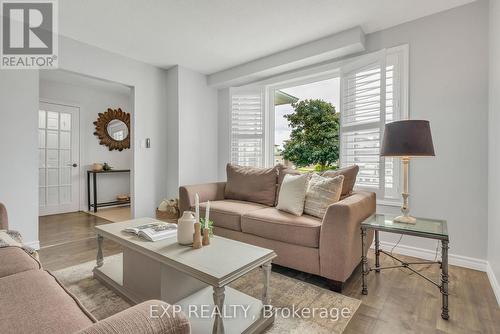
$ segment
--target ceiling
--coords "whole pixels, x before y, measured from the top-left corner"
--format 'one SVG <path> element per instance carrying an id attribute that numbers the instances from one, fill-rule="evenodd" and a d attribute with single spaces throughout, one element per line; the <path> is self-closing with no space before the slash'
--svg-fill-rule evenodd
<path id="1" fill-rule="evenodd" d="M 206 74 L 210 74 L 225 69 L 313 40 L 360 25 L 367 34 L 373 32 L 471 2 L 475 0 L 147 0 L 65 0 L 59 2 L 59 32 L 65 36 L 160 67 L 166 68 L 178 64 Z"/>

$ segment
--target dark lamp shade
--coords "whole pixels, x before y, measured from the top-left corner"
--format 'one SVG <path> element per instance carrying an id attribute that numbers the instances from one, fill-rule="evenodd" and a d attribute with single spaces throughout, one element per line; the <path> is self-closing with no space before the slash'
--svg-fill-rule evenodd
<path id="1" fill-rule="evenodd" d="M 385 125 L 385 129 L 380 156 L 406 156 L 410 157 L 415 156 L 435 156 L 429 121 L 423 120 L 405 120 L 401 121 L 396 121 Z"/>

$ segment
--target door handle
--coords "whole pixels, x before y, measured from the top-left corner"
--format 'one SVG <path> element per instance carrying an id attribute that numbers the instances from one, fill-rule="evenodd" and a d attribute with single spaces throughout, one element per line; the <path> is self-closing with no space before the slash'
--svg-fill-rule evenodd
<path id="1" fill-rule="evenodd" d="M 78 167 L 78 164 L 74 163 L 73 164 L 69 164 L 66 166 L 72 167 L 76 167 L 74 168 Z"/>

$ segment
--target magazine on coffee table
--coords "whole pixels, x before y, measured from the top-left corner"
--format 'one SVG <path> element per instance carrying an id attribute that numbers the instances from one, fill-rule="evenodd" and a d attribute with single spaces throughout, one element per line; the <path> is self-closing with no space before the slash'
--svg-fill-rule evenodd
<path id="1" fill-rule="evenodd" d="M 171 237 L 176 236 L 177 232 L 177 225 L 172 223 L 160 222 L 156 222 L 154 223 L 146 224 L 134 227 L 124 229 L 124 232 L 131 233 L 149 241 L 156 241 L 165 239 Z"/>

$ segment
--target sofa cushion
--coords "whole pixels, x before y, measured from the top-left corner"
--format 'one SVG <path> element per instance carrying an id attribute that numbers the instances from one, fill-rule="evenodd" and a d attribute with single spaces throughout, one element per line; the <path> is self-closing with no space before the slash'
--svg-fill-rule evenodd
<path id="1" fill-rule="evenodd" d="M 225 188 L 225 199 L 230 199 L 253 202 L 263 204 L 269 206 L 274 206 L 275 202 L 278 172 L 276 167 L 270 168 L 260 168 L 232 165 L 228 163 L 226 168 L 227 174 L 227 182 Z"/>
<path id="2" fill-rule="evenodd" d="M 335 177 L 340 175 L 344 175 L 344 178 L 341 195 L 341 199 L 351 195 L 355 184 L 357 175 L 359 171 L 359 166 L 355 165 L 346 167 L 335 170 L 328 170 L 323 173 L 322 176 L 327 177 Z"/>
<path id="3" fill-rule="evenodd" d="M 244 214 L 267 207 L 267 206 L 260 204 L 249 202 L 234 200 L 222 200 L 218 201 L 210 201 L 210 220 L 214 221 L 214 225 L 237 231 L 241 231 L 241 216 Z M 200 216 L 203 217 L 205 216 L 206 203 L 200 203 Z"/>
<path id="4" fill-rule="evenodd" d="M 19 247 L 12 246 L 10 247 L 6 247 L 0 248 L 0 278 L 11 275 L 21 272 L 31 270 L 36 270 L 41 268 L 40 263 L 29 255 L 22 249 Z"/>
<path id="5" fill-rule="evenodd" d="M 45 271 L 41 270 L 31 270 L 0 278 L 0 333 L 41 333 L 60 334 L 73 333 L 92 324 L 94 320 L 80 306 L 58 283 L 55 278 Z"/>
<path id="6" fill-rule="evenodd" d="M 241 226 L 242 232 L 251 234 L 273 240 L 281 241 L 293 244 L 317 248 L 319 247 L 319 238 L 322 220 L 308 215 L 296 216 L 292 214 L 281 211 L 275 208 L 266 208 L 246 213 L 241 220 Z"/>

